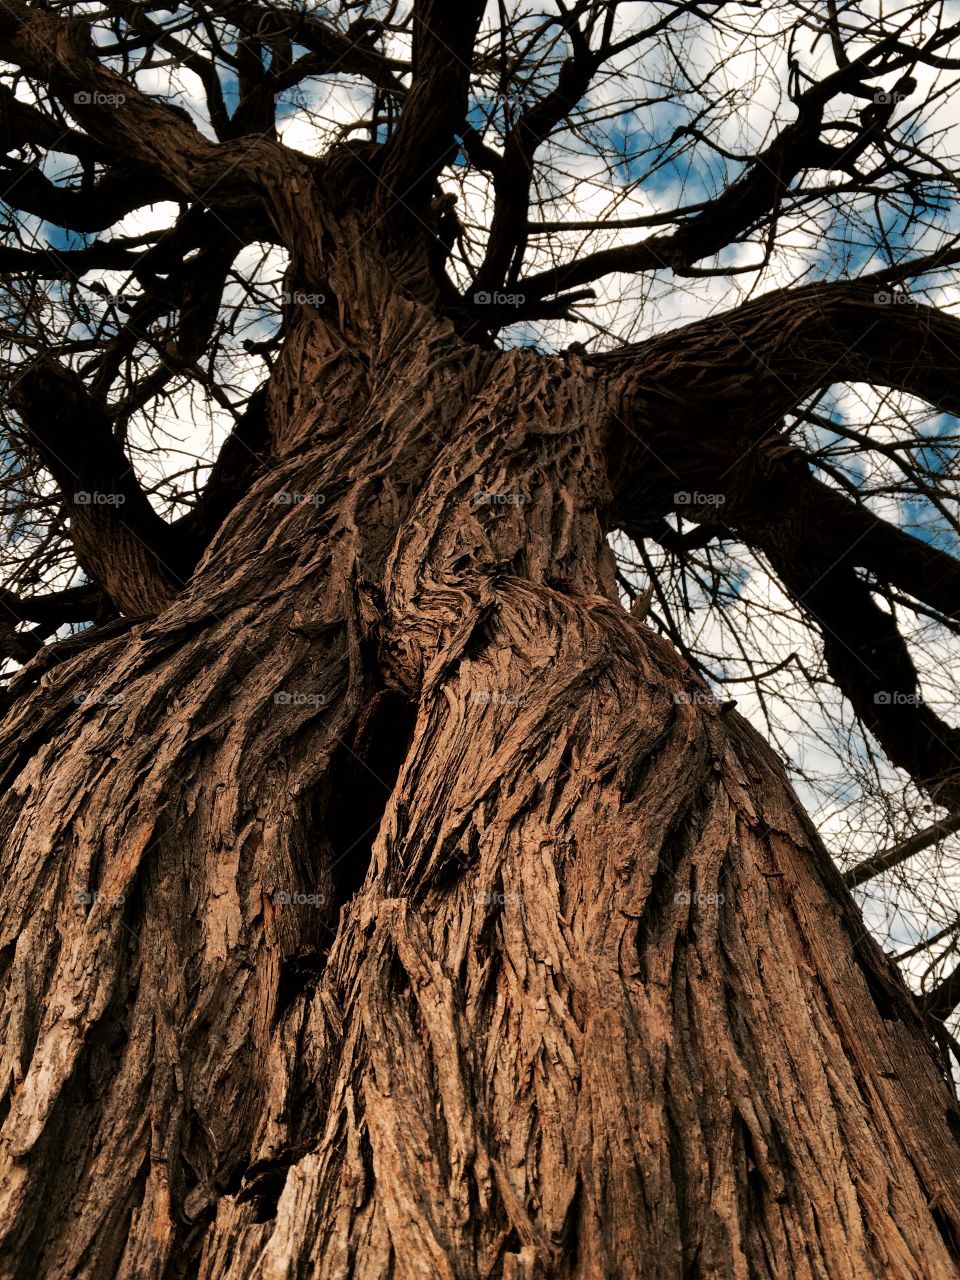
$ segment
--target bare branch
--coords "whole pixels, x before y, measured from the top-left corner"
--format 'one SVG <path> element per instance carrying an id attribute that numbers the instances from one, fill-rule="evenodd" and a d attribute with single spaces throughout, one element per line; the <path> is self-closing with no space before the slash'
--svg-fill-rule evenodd
<path id="1" fill-rule="evenodd" d="M 960 814 L 954 814 L 936 822 L 895 846 L 872 855 L 858 863 L 844 874 L 845 883 L 852 889 L 857 887 L 878 875 L 899 865 L 908 859 L 960 829 Z"/>
<path id="2" fill-rule="evenodd" d="M 97 409 L 79 378 L 54 360 L 42 359 L 23 370 L 10 398 L 28 432 L 33 447 L 56 482 L 70 511 L 70 531 L 80 565 L 98 582 L 120 610 L 127 613 L 149 613 L 166 604 L 183 584 L 182 554 L 173 531 L 153 510 L 106 418 Z"/>
<path id="3" fill-rule="evenodd" d="M 437 175 L 455 155 L 455 134 L 465 116 L 474 44 L 485 7 L 483 0 L 465 0 L 454 7 L 442 0 L 418 0 L 414 7 L 413 80 L 397 126 L 385 149 L 381 172 L 383 188 L 382 201 L 418 214 L 424 210 Z"/>

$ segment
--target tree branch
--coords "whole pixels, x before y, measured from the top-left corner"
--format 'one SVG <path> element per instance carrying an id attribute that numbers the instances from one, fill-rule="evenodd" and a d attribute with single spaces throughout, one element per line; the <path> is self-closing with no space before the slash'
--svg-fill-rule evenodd
<path id="1" fill-rule="evenodd" d="M 958 964 L 947 977 L 922 1000 L 922 1006 L 925 1014 L 937 1022 L 944 1023 L 950 1015 L 960 1004 L 960 964 Z"/>
<path id="2" fill-rule="evenodd" d="M 916 854 L 960 829 L 960 812 L 935 822 L 931 825 L 891 848 L 874 854 L 863 860 L 844 873 L 844 881 L 852 890 L 885 871 L 892 869 Z"/>
<path id="3" fill-rule="evenodd" d="M 80 279 L 89 272 L 105 270 L 132 271 L 143 260 L 143 246 L 138 249 L 128 248 L 126 240 L 98 241 L 83 249 L 75 250 L 38 249 L 34 250 L 0 246 L 0 272 L 10 275 L 28 275 L 37 279 Z"/>
<path id="4" fill-rule="evenodd" d="M 232 0 L 218 0 L 209 6 L 212 11 L 249 36 L 257 38 L 275 49 L 295 44 L 307 49 L 312 56 L 309 65 L 304 65 L 297 76 L 336 73 L 365 77 L 378 88 L 398 98 L 404 97 L 406 92 L 397 74 L 405 69 L 403 64 L 380 53 L 367 39 L 364 19 L 360 23 L 361 29 L 343 34 L 305 10 L 297 10 Z M 285 77 L 284 84 L 294 83 Z"/>
<path id="5" fill-rule="evenodd" d="M 203 137 L 183 110 L 139 92 L 133 85 L 100 62 L 91 41 L 89 23 L 79 19 L 60 17 L 20 0 L 6 0 L 0 11 L 0 56 L 46 84 L 84 128 L 91 141 L 115 154 L 122 152 L 185 195 L 229 207 L 249 202 L 254 194 L 269 194 L 283 174 L 302 167 L 272 140 L 248 137 L 225 143 L 212 143 Z"/>
<path id="6" fill-rule="evenodd" d="M 823 81 L 810 87 L 797 101 L 798 119 L 784 128 L 771 144 L 753 158 L 744 158 L 745 172 L 715 199 L 698 207 L 698 212 L 678 210 L 678 216 L 687 216 L 681 227 L 672 234 L 655 236 L 639 243 L 602 250 L 523 278 L 523 291 L 527 296 L 541 297 L 592 282 L 612 272 L 633 273 L 671 268 L 682 273 L 704 258 L 713 256 L 775 215 L 785 193 L 797 176 L 807 169 L 838 169 L 860 179 L 854 164 L 863 153 L 888 127 L 894 103 L 916 86 L 909 76 L 903 77 L 892 95 L 891 107 L 864 111 L 858 126 L 851 126 L 853 137 L 844 147 L 830 146 L 821 140 L 826 105 L 834 96 L 855 91 L 868 71 L 862 59 L 844 66 Z"/>
<path id="7" fill-rule="evenodd" d="M 90 621 L 107 616 L 112 608 L 98 584 L 90 583 L 41 596 L 21 597 L 0 586 L 0 657 L 13 659 L 19 663 L 26 663 L 42 648 L 45 640 L 63 625 Z M 17 625 L 27 621 L 33 621 L 38 624 L 28 631 L 16 630 Z"/>
<path id="8" fill-rule="evenodd" d="M 887 289 L 883 272 L 862 281 L 814 284 L 800 289 L 768 293 L 720 316 L 709 318 L 645 341 L 593 357 L 591 364 L 611 377 L 612 405 L 621 417 L 643 416 L 650 399 L 682 397 L 695 412 L 707 414 L 705 425 L 719 440 L 730 436 L 726 415 L 761 435 L 816 390 L 843 381 L 860 381 L 909 393 L 945 412 L 960 416 L 960 319 Z"/>
<path id="9" fill-rule="evenodd" d="M 528 232 L 528 210 L 534 158 L 540 145 L 569 113 L 588 90 L 591 80 L 607 54 L 604 50 L 594 52 L 572 16 L 566 27 L 574 51 L 561 65 L 555 86 L 546 97 L 523 111 L 506 136 L 502 161 L 494 170 L 495 203 L 486 255 L 476 277 L 475 287 L 480 290 L 493 290 L 509 279 L 511 265 L 521 262 Z M 534 288 L 534 297 L 544 296 Z"/>
<path id="10" fill-rule="evenodd" d="M 33 106 L 18 100 L 9 86 L 2 84 L 0 88 L 0 150 L 5 155 L 15 149 L 38 146 L 71 154 L 84 161 L 97 162 L 107 158 L 102 148 L 97 147 L 86 135 L 64 125 L 57 119 Z"/>
<path id="11" fill-rule="evenodd" d="M 723 523 L 764 556 L 790 596 L 819 627 L 831 676 L 891 760 L 949 809 L 960 809 L 960 734 L 921 701 L 916 669 L 893 616 L 878 607 L 862 568 L 951 617 L 960 616 L 960 566 L 955 559 L 886 523 L 813 477 L 807 457 L 782 436 L 769 433 L 778 416 L 797 406 L 808 393 L 836 381 L 857 380 L 903 389 L 951 412 L 960 408 L 957 352 L 960 348 L 960 321 L 929 307 L 875 301 L 869 286 L 819 285 L 791 293 L 768 295 L 721 318 L 688 327 L 594 363 L 616 371 L 629 357 L 632 369 L 620 374 L 610 445 L 616 521 L 629 525 L 637 512 L 647 517 L 675 508 L 672 490 L 697 489 L 723 497 Z"/>
<path id="12" fill-rule="evenodd" d="M 77 374 L 46 357 L 23 369 L 11 393 L 11 402 L 29 433 L 30 443 L 56 482 L 70 513 L 70 533 L 81 568 L 100 584 L 118 609 L 127 614 L 157 613 L 183 586 L 187 570 L 183 550 L 174 531 L 152 508 L 104 414 L 99 411 Z"/>
<path id="13" fill-rule="evenodd" d="M 381 171 L 383 190 L 381 199 L 385 207 L 400 207 L 419 215 L 426 209 L 438 173 L 455 156 L 455 135 L 466 115 L 473 50 L 485 6 L 483 0 L 461 0 L 454 6 L 446 0 L 418 0 L 414 7 L 413 79 L 395 131 L 387 143 Z"/>
<path id="14" fill-rule="evenodd" d="M 141 168 L 119 167 L 110 170 L 98 181 L 87 188 L 71 188 L 49 181 L 35 165 L 6 158 L 0 161 L 0 181 L 3 185 L 3 201 L 58 226 L 85 233 L 105 230 L 133 211 L 163 200 L 176 199 L 178 191 L 162 178 Z"/>

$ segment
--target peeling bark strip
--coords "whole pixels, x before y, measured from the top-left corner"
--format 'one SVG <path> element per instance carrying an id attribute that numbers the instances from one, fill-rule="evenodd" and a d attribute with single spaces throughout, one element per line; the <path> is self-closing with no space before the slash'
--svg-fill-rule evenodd
<path id="1" fill-rule="evenodd" d="M 607 376 L 569 360 L 469 348 L 415 300 L 420 278 L 387 259 L 376 269 L 345 256 L 329 274 L 337 314 L 310 313 L 292 330 L 265 395 L 275 463 L 236 505 L 187 588 L 163 611 L 51 664 L 27 666 L 0 732 L 0 1016 L 4 1121 L 0 1136 L 0 1273 L 6 1278 L 476 1277 L 954 1277 L 960 1238 L 959 1115 L 912 1001 L 874 944 L 770 751 L 736 714 L 720 716 L 675 652 L 617 603 L 604 519 L 611 506 Z"/>

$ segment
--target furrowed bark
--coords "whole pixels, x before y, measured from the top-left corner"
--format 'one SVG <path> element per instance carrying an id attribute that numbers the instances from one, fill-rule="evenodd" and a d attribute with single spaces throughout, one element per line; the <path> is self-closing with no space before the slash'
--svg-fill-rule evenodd
<path id="1" fill-rule="evenodd" d="M 5 1118 L 0 1134 L 0 1267 L 5 1277 L 507 1276 L 955 1276 L 960 1236 L 958 1113 L 915 1005 L 875 945 L 771 753 L 736 714 L 723 715 L 672 648 L 618 605 L 606 530 L 611 505 L 609 383 L 578 360 L 471 348 L 421 302 L 423 268 L 371 257 L 368 245 L 333 260 L 329 303 L 295 315 L 265 395 L 273 463 L 232 509 L 187 587 L 163 612 L 41 671 L 0 723 L 0 1017 Z"/>

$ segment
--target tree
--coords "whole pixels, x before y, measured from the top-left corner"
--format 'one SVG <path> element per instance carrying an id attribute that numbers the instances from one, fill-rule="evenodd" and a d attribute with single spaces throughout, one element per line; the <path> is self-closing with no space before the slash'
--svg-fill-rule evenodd
<path id="1" fill-rule="evenodd" d="M 960 619 L 960 564 L 925 526 L 903 527 L 908 498 L 951 529 L 953 435 L 890 437 L 899 404 L 957 415 L 959 321 L 949 312 L 955 185 L 942 113 L 958 31 L 936 7 L 644 5 L 577 0 L 539 8 L 436 0 L 316 9 L 240 0 L 178 5 L 5 1 L 0 14 L 6 219 L 5 627 L 8 676 L 0 738 L 3 1275 L 12 1277 L 953 1276 L 960 1256 L 960 1114 L 943 1051 L 960 988 L 957 971 L 915 996 L 873 938 L 774 750 L 716 689 L 690 593 L 731 617 L 728 566 L 753 557 L 821 648 L 809 688 L 833 688 L 906 788 L 941 812 L 933 827 L 847 875 L 857 884 L 960 826 L 959 731 L 923 699 L 910 626 L 919 618 L 948 646 Z M 747 298 L 682 326 L 651 323 L 685 280 L 727 290 L 745 277 Z M 878 417 L 859 428 L 828 407 L 838 384 L 878 388 Z M 898 469 L 880 513 L 863 460 Z M 228 420 L 230 429 L 209 460 L 195 424 Z M 748 636 L 744 657 L 761 690 L 772 661 Z M 587 161 L 579 217 L 556 216 Z M 307 120 L 325 144 L 310 155 L 292 123 Z"/>

